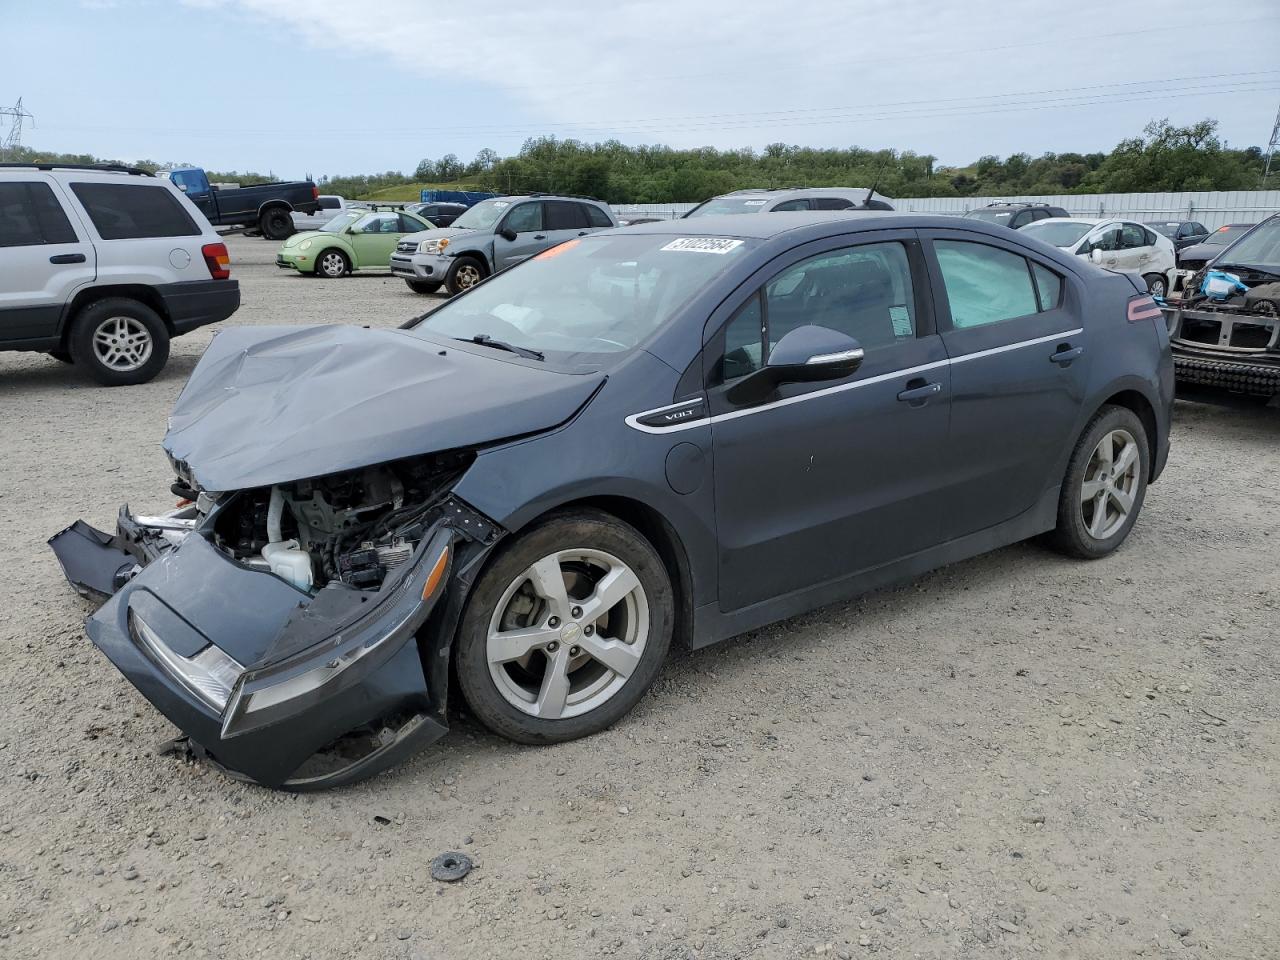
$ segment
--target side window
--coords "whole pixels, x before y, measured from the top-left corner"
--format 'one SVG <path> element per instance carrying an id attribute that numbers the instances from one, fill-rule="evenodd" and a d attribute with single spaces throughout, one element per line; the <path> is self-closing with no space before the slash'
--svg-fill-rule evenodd
<path id="1" fill-rule="evenodd" d="M 1095 236 L 1081 252 L 1087 253 L 1091 249 L 1098 249 L 1104 251 L 1114 251 L 1120 249 L 1121 235 L 1121 227 L 1114 226 Z"/>
<path id="2" fill-rule="evenodd" d="M 399 224 L 399 215 L 387 213 L 369 217 L 360 228 L 359 232 L 365 234 L 392 233 L 397 232 Z"/>
<path id="3" fill-rule="evenodd" d="M 562 201 L 544 201 L 544 225 L 547 230 L 569 230 L 584 229 L 588 226 L 585 214 L 580 205 L 574 202 Z"/>
<path id="4" fill-rule="evenodd" d="M 1051 215 L 1047 209 L 1042 208 L 1032 211 L 1033 220 L 1036 221 L 1049 218 Z"/>
<path id="5" fill-rule="evenodd" d="M 819 197 L 814 199 L 815 208 L 819 210 L 840 210 L 847 209 L 853 206 L 853 202 L 845 198 L 837 197 Z"/>
<path id="6" fill-rule="evenodd" d="M 1018 229 L 1030 223 L 1032 218 L 1032 212 L 1028 210 L 1024 210 L 1017 214 L 1009 224 L 1014 229 Z"/>
<path id="7" fill-rule="evenodd" d="M 965 241 L 937 240 L 934 245 L 949 303 L 953 327 L 959 330 L 996 323 L 1038 312 L 1038 302 L 1027 260 L 1019 255 L 984 244 Z"/>
<path id="8" fill-rule="evenodd" d="M 1039 305 L 1041 312 L 1056 308 L 1060 303 L 1062 290 L 1062 278 L 1058 274 L 1039 264 L 1032 262 L 1032 269 L 1039 297 Z"/>
<path id="9" fill-rule="evenodd" d="M 167 186 L 126 183 L 78 182 L 70 184 L 71 189 L 84 207 L 100 236 L 105 240 L 190 236 L 199 236 L 202 232 Z"/>
<path id="10" fill-rule="evenodd" d="M 717 382 L 727 382 L 760 369 L 764 363 L 763 344 L 764 340 L 763 317 L 760 294 L 758 290 L 735 314 L 726 326 L 725 331 L 724 353 L 717 374 Z"/>
<path id="11" fill-rule="evenodd" d="M 419 232 L 425 228 L 416 220 L 402 213 L 398 215 L 399 223 L 397 231 L 407 233 Z M 430 218 L 426 212 L 422 210 L 421 215 L 429 220 Z"/>
<path id="12" fill-rule="evenodd" d="M 1191 225 L 1192 228 L 1191 233 L 1192 236 L 1200 236 L 1207 235 L 1209 231 L 1201 224 L 1197 222 L 1193 222 Z"/>
<path id="13" fill-rule="evenodd" d="M 806 211 L 811 209 L 809 199 L 796 199 L 781 203 L 774 207 L 771 212 Z"/>
<path id="14" fill-rule="evenodd" d="M 1121 249 L 1136 249 L 1147 245 L 1146 233 L 1142 227 L 1136 224 L 1126 223 L 1121 226 Z M 1152 243 L 1156 242 L 1152 239 Z"/>
<path id="15" fill-rule="evenodd" d="M 901 243 L 889 242 L 846 248 L 821 254 L 787 268 L 765 286 L 767 340 L 771 346 L 796 327 L 808 324 L 823 326 L 850 335 L 869 351 L 915 337 L 914 295 L 906 249 Z"/>
<path id="16" fill-rule="evenodd" d="M 594 227 L 612 227 L 608 214 L 603 209 L 591 204 L 585 204 L 584 207 L 587 217 L 589 226 Z"/>
<path id="17" fill-rule="evenodd" d="M 509 212 L 503 224 L 503 228 L 512 230 L 518 233 L 532 232 L 543 229 L 542 203 L 535 201 L 520 204 Z"/>
<path id="18" fill-rule="evenodd" d="M 78 239 L 50 186 L 41 182 L 16 182 L 12 183 L 0 183 L 0 247 L 29 246 L 49 244 L 75 243 Z"/>

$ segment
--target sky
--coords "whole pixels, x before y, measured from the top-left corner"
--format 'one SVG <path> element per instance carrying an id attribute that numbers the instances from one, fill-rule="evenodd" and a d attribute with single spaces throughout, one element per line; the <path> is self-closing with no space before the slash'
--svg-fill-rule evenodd
<path id="1" fill-rule="evenodd" d="M 1184 124 L 1211 116 L 1231 146 L 1266 145 L 1280 105 L 1280 60 L 1258 53 L 1280 49 L 1280 4 L 1275 0 L 1167 0 L 1142 4 L 1117 0 L 1009 0 L 1003 3 L 924 0 L 558 0 L 471 3 L 407 0 L 1 0 L 0 107 L 21 98 L 36 120 L 22 131 L 25 146 L 121 159 L 189 162 L 215 170 L 272 172 L 281 178 L 413 170 L 420 159 L 455 154 L 465 161 L 485 146 L 512 155 L 530 135 L 734 149 L 780 141 L 808 146 L 890 148 L 934 155 L 942 165 L 961 165 L 990 154 L 1107 150 L 1157 117 Z"/>

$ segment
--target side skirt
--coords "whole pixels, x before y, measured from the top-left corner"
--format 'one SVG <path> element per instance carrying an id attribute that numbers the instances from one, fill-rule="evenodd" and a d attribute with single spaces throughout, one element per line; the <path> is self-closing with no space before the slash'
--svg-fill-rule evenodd
<path id="1" fill-rule="evenodd" d="M 734 636 L 838 601 L 845 600 L 885 587 L 912 580 L 925 573 L 1044 533 L 1055 528 L 1060 487 L 1056 485 L 1044 493 L 1033 508 L 1001 524 L 852 575 L 813 586 L 727 613 L 720 612 L 718 603 L 704 605 L 695 610 L 691 649 L 698 649 Z"/>

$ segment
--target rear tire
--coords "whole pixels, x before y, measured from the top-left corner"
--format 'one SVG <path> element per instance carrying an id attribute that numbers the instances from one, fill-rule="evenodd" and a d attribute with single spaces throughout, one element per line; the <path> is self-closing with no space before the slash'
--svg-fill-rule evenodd
<path id="1" fill-rule="evenodd" d="M 674 618 L 673 594 L 668 574 L 654 547 L 632 527 L 608 514 L 593 510 L 574 510 L 554 515 L 503 547 L 481 575 L 468 601 L 457 637 L 456 662 L 460 685 L 471 710 L 494 733 L 523 744 L 545 744 L 571 740 L 602 731 L 630 711 L 656 679 L 671 642 Z"/>
<path id="2" fill-rule="evenodd" d="M 1150 469 L 1150 442 L 1143 423 L 1135 413 L 1127 408 L 1107 405 L 1099 411 L 1084 430 L 1070 459 L 1061 489 L 1056 528 L 1050 535 L 1050 544 L 1062 553 L 1082 559 L 1096 559 L 1111 553 L 1126 539 L 1142 508 Z"/>
<path id="3" fill-rule="evenodd" d="M 315 274 L 328 279 L 334 279 L 346 276 L 351 270 L 351 265 L 349 260 L 343 252 L 335 248 L 322 251 L 316 258 L 315 265 Z"/>
<path id="4" fill-rule="evenodd" d="M 1168 289 L 1168 282 L 1166 278 L 1163 274 L 1149 274 L 1144 277 L 1148 291 L 1155 296 L 1163 298 L 1167 295 Z"/>
<path id="5" fill-rule="evenodd" d="M 279 207 L 274 207 L 263 212 L 259 219 L 258 224 L 264 238 L 278 241 L 286 239 L 296 231 L 290 210 Z"/>
<path id="6" fill-rule="evenodd" d="M 169 356 L 169 335 L 164 323 L 157 313 L 141 302 L 125 298 L 107 298 L 91 304 L 80 311 L 73 323 L 68 342 L 72 362 L 81 367 L 97 382 L 106 386 L 136 385 L 152 380 L 163 368 Z"/>
<path id="7" fill-rule="evenodd" d="M 433 294 L 439 291 L 444 283 L 436 281 L 406 280 L 405 282 L 412 291 L 419 294 Z"/>
<path id="8" fill-rule="evenodd" d="M 477 257 L 465 255 L 456 258 L 446 274 L 445 285 L 448 292 L 451 296 L 464 292 L 477 284 L 487 277 L 489 273 L 487 265 Z"/>
<path id="9" fill-rule="evenodd" d="M 67 364 L 71 364 L 74 362 L 69 352 L 65 350 L 59 349 L 57 350 L 49 351 L 48 355 L 56 360 Z"/>

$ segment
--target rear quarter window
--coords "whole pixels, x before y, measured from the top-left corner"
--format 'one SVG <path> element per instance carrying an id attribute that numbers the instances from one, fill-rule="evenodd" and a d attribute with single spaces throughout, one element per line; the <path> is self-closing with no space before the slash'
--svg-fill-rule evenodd
<path id="1" fill-rule="evenodd" d="M 607 213 L 600 208 L 590 204 L 584 204 L 589 224 L 592 227 L 611 227 L 612 224 Z"/>
<path id="2" fill-rule="evenodd" d="M 71 189 L 85 209 L 98 233 L 105 240 L 192 236 L 198 236 L 203 232 L 166 186 L 148 184 L 77 182 L 70 184 Z"/>

